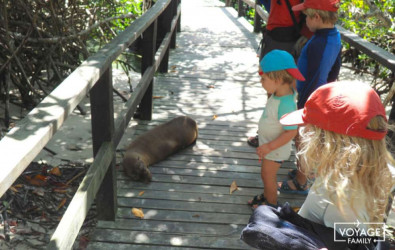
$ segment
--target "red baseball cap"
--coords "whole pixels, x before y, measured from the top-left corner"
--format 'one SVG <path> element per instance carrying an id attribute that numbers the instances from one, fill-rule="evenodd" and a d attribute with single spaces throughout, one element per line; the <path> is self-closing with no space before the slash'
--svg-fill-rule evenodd
<path id="1" fill-rule="evenodd" d="M 304 108 L 284 115 L 279 122 L 284 125 L 300 125 L 311 124 L 326 130 L 341 134 L 375 140 L 382 140 L 388 131 L 375 131 L 367 128 L 369 123 L 374 116 L 383 116 L 387 121 L 385 110 L 380 98 L 373 88 L 364 83 L 353 81 L 340 81 L 338 82 L 325 84 L 313 92 L 305 104 Z"/>
<path id="2" fill-rule="evenodd" d="M 306 0 L 302 3 L 294 6 L 292 8 L 293 11 L 300 11 L 304 10 L 308 8 L 321 10 L 328 11 L 336 12 L 340 6 L 340 0 Z"/>

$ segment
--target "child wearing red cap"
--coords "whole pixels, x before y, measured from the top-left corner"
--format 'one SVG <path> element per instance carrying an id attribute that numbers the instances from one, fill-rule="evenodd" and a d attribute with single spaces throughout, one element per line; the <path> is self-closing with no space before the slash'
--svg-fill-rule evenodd
<path id="1" fill-rule="evenodd" d="M 279 121 L 284 125 L 297 125 L 304 126 L 300 132 L 301 139 L 300 150 L 297 154 L 298 159 L 302 162 L 306 172 L 315 172 L 316 179 L 306 199 L 299 212 L 301 216 L 309 220 L 335 229 L 340 233 L 339 228 L 335 228 L 335 223 L 346 222 L 348 227 L 353 224 L 362 223 L 359 228 L 366 226 L 366 223 L 382 222 L 386 217 L 386 210 L 391 191 L 394 184 L 394 178 L 391 173 L 394 165 L 394 160 L 387 149 L 385 139 L 387 131 L 387 120 L 385 110 L 377 93 L 368 85 L 358 82 L 338 82 L 326 84 L 317 89 L 308 99 L 303 109 L 298 110 L 284 116 Z M 370 224 L 371 228 L 376 224 Z"/>
<path id="2" fill-rule="evenodd" d="M 304 2 L 291 8 L 295 11 L 302 11 L 306 16 L 306 22 L 307 26 L 314 34 L 312 38 L 307 42 L 302 51 L 298 61 L 298 68 L 305 77 L 305 80 L 298 80 L 296 85 L 298 94 L 297 105 L 299 109 L 304 107 L 306 101 L 313 91 L 319 87 L 327 83 L 336 81 L 339 74 L 341 63 L 340 52 L 341 54 L 341 41 L 340 34 L 335 26 L 338 16 L 337 11 L 339 7 L 339 0 L 305 0 Z M 307 194 L 308 188 L 307 177 L 299 171 L 294 170 L 290 175 L 293 179 L 280 183 L 279 192 L 286 193 Z M 299 135 L 295 137 L 295 144 L 297 151 L 299 146 L 298 139 Z M 302 167 L 298 161 L 298 170 Z"/>
<path id="3" fill-rule="evenodd" d="M 273 206 L 277 206 L 277 180 L 276 175 L 281 163 L 289 158 L 291 150 L 291 141 L 297 133 L 297 126 L 283 126 L 279 123 L 279 119 L 285 114 L 296 110 L 295 96 L 296 92 L 293 87 L 296 79 L 303 80 L 304 78 L 299 71 L 291 54 L 285 51 L 279 50 L 272 50 L 261 60 L 259 72 L 261 76 L 261 83 L 263 88 L 271 95 L 267 102 L 266 107 L 259 121 L 258 132 L 260 145 L 256 151 L 262 163 L 261 168 L 261 176 L 264 186 L 264 193 L 256 196 L 248 202 L 254 210 L 259 205 L 264 204 Z"/>

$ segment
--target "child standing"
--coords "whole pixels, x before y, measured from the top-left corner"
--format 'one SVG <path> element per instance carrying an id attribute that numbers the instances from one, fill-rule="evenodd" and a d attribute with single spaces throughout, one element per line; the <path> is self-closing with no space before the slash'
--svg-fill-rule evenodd
<path id="1" fill-rule="evenodd" d="M 291 150 L 291 141 L 297 133 L 297 126 L 285 127 L 280 124 L 279 120 L 284 114 L 296 110 L 296 106 L 295 99 L 296 93 L 294 89 L 296 79 L 304 80 L 295 63 L 292 55 L 285 51 L 279 50 L 272 50 L 261 60 L 259 72 L 261 79 L 262 87 L 271 95 L 267 102 L 266 107 L 259 121 L 259 127 L 258 132 L 260 145 L 256 151 L 262 164 L 261 167 L 261 177 L 264 184 L 264 193 L 256 196 L 248 202 L 253 208 L 263 204 L 277 206 L 277 185 L 276 174 L 283 161 L 289 158 Z"/>
<path id="2" fill-rule="evenodd" d="M 298 61 L 298 67 L 306 80 L 298 80 L 296 85 L 298 94 L 297 106 L 300 109 L 304 107 L 306 101 L 313 91 L 326 83 L 336 81 L 339 74 L 341 63 L 341 38 L 339 33 L 335 26 L 338 16 L 337 11 L 339 7 L 339 0 L 305 0 L 304 2 L 291 8 L 295 11 L 302 11 L 306 16 L 306 25 L 314 34 L 312 38 L 307 42 L 302 51 Z M 280 192 L 285 193 L 307 194 L 308 188 L 306 175 L 300 171 L 293 171 L 291 175 L 292 179 L 281 183 L 279 188 Z M 297 149 L 299 144 L 297 135 L 294 142 Z M 298 170 L 302 167 L 298 162 Z"/>
<path id="3" fill-rule="evenodd" d="M 261 48 L 259 56 L 259 62 L 269 52 L 275 49 L 287 51 L 294 56 L 295 60 L 298 58 L 301 49 L 308 39 L 312 37 L 313 33 L 309 31 L 305 24 L 306 23 L 300 19 L 304 19 L 300 11 L 296 12 L 292 12 L 292 7 L 300 3 L 300 0 L 260 0 L 269 14 L 266 28 L 265 28 L 261 42 Z M 247 137 L 247 142 L 251 147 L 259 147 L 259 135 L 254 136 Z"/>
<path id="4" fill-rule="evenodd" d="M 339 7 L 339 0 L 306 0 L 304 3 L 297 5 L 292 8 L 295 11 L 302 11 L 306 16 L 306 25 L 314 34 L 302 50 L 301 55 L 298 61 L 298 67 L 307 80 L 301 81 L 297 81 L 298 101 L 298 108 L 302 108 L 310 95 L 314 90 L 326 83 L 335 81 L 339 73 L 341 62 L 340 54 L 341 50 L 341 39 L 339 31 L 334 27 L 338 17 L 337 11 Z"/>
<path id="5" fill-rule="evenodd" d="M 337 82 L 324 85 L 316 90 L 307 101 L 304 108 L 284 116 L 280 121 L 282 125 L 306 125 L 300 132 L 301 138 L 300 150 L 297 154 L 304 166 L 306 171 L 315 173 L 316 179 L 306 199 L 299 212 L 301 216 L 309 220 L 335 229 L 335 223 L 345 222 L 350 223 L 365 222 L 369 223 L 382 222 L 386 215 L 386 209 L 391 189 L 394 183 L 390 168 L 395 162 L 386 146 L 385 138 L 387 131 L 387 122 L 385 110 L 378 95 L 370 86 L 357 82 Z"/>

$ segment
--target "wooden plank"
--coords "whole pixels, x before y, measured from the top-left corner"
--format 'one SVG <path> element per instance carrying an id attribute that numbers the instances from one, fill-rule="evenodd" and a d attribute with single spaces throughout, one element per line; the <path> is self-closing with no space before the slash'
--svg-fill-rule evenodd
<path id="1" fill-rule="evenodd" d="M 180 34 L 178 41 L 178 46 L 186 47 L 192 45 L 200 46 L 201 47 L 205 46 L 220 47 L 230 47 L 237 48 L 254 47 L 254 42 L 252 39 L 256 37 L 247 38 L 249 37 L 244 38 L 244 37 L 236 40 L 232 39 L 231 34 L 226 35 L 219 37 L 216 35 L 208 33 L 202 34 L 198 37 L 192 32 L 185 31 Z"/>
<path id="2" fill-rule="evenodd" d="M 259 179 L 245 179 L 237 178 L 237 175 L 232 178 L 210 177 L 200 176 L 202 177 L 197 178 L 193 176 L 171 175 L 156 174 L 152 177 L 154 181 L 160 182 L 177 183 L 196 184 L 209 185 L 215 188 L 218 186 L 227 186 L 228 190 L 232 182 L 236 180 L 239 187 L 249 187 L 253 188 L 262 186 L 262 181 Z"/>
<path id="3" fill-rule="evenodd" d="M 230 178 L 245 179 L 247 180 L 252 179 L 256 179 L 259 175 L 256 173 L 237 173 L 237 175 L 231 172 L 215 171 L 204 171 L 192 169 L 167 168 L 165 167 L 151 167 L 150 170 L 152 174 L 160 174 L 165 175 L 165 174 L 173 176 L 174 175 L 184 176 L 199 177 L 214 177 L 225 178 L 232 179 Z"/>
<path id="4" fill-rule="evenodd" d="M 189 211 L 202 212 L 223 213 L 227 213 L 251 215 L 251 211 L 250 207 L 246 204 L 228 204 L 225 206 L 220 203 L 212 203 L 208 206 L 206 203 L 189 201 L 162 200 L 158 198 L 159 199 L 146 199 L 142 198 L 138 199 L 128 198 L 119 198 L 118 201 L 120 207 L 136 207 L 143 208 L 143 210 L 152 209 L 161 209 L 175 211 Z"/>
<path id="5" fill-rule="evenodd" d="M 176 234 L 174 233 L 195 234 L 207 236 L 211 235 L 214 236 L 221 236 L 235 234 L 239 234 L 244 227 L 244 225 L 226 224 L 200 223 L 179 222 L 165 221 L 167 222 L 151 220 L 133 219 L 118 219 L 113 222 L 105 221 L 98 221 L 98 228 L 109 229 L 134 230 L 132 231 L 147 231 L 169 233 Z"/>
<path id="6" fill-rule="evenodd" d="M 159 167 L 180 168 L 195 169 L 209 171 L 224 171 L 237 172 L 256 173 L 260 173 L 260 166 L 247 166 L 243 164 L 242 165 L 234 164 L 211 163 L 207 163 L 192 161 L 187 162 L 183 161 L 171 160 L 167 160 L 158 163 L 150 167 L 153 168 L 157 166 Z M 295 162 L 284 162 L 279 170 L 279 173 L 284 174 L 290 169 L 295 169 Z M 281 170 L 285 169 L 284 172 Z"/>
<path id="7" fill-rule="evenodd" d="M 192 155 L 193 156 L 215 157 L 227 158 L 240 159 L 255 160 L 255 164 L 260 165 L 258 161 L 258 155 L 254 152 L 239 152 L 223 150 L 203 149 L 199 149 L 195 147 L 190 147 L 192 148 L 187 148 L 183 150 L 176 154 L 177 156 L 181 156 L 183 155 L 188 156 Z"/>
<path id="8" fill-rule="evenodd" d="M 158 199 L 159 198 L 164 200 L 183 201 L 199 202 L 210 203 L 220 203 L 224 205 L 231 204 L 241 204 L 245 205 L 250 197 L 248 196 L 241 196 L 236 192 L 232 194 L 200 193 L 182 192 L 182 190 L 178 191 L 154 190 L 145 190 L 143 194 L 140 196 L 141 189 L 118 189 L 118 198 L 127 197 L 134 198 Z"/>
<path id="9" fill-rule="evenodd" d="M 178 222 L 203 223 L 225 224 L 229 224 L 246 225 L 250 217 L 250 214 L 226 213 L 207 212 L 195 211 L 179 211 L 160 209 L 143 209 L 144 215 L 144 219 L 149 220 L 173 221 Z M 118 212 L 118 218 L 125 219 L 137 218 L 131 213 L 131 208 L 119 207 Z"/>
<path id="10" fill-rule="evenodd" d="M 213 163 L 215 164 L 236 165 L 243 165 L 249 168 L 253 167 L 257 167 L 260 168 L 261 164 L 256 160 L 243 159 L 231 158 L 227 158 L 211 156 L 194 155 L 193 157 L 193 161 L 205 164 Z M 184 164 L 188 162 L 188 159 L 192 158 L 191 157 L 191 155 L 176 154 L 168 157 L 169 160 L 179 161 L 183 161 L 185 163 Z M 291 155 L 290 159 L 287 162 L 286 160 L 283 164 L 283 168 L 284 167 L 288 165 L 295 164 L 296 159 L 294 158 L 296 157 Z"/>
<path id="11" fill-rule="evenodd" d="M 201 177 L 197 178 L 193 176 L 171 175 L 156 174 L 152 176 L 152 180 L 158 183 L 175 183 L 194 184 L 205 185 L 205 186 L 209 185 L 211 188 L 216 189 L 219 187 L 228 187 L 228 191 L 229 193 L 229 188 L 232 182 L 235 180 L 239 188 L 263 188 L 262 179 L 246 179 L 238 178 L 237 175 L 232 178 L 210 177 Z M 277 181 L 282 181 L 284 178 L 281 176 L 277 176 Z M 125 179 L 126 183 L 129 180 Z M 121 180 L 120 183 L 124 184 Z"/>
<path id="12" fill-rule="evenodd" d="M 245 83 L 245 86 L 256 86 L 259 84 L 259 80 L 255 81 L 256 72 L 247 72 L 249 71 L 240 72 L 240 74 L 236 74 L 232 71 L 227 71 L 223 69 L 219 68 L 218 70 L 208 69 L 203 70 L 199 69 L 195 70 L 192 70 L 188 68 L 177 68 L 177 64 L 173 64 L 177 69 L 169 72 L 166 76 L 168 79 L 168 81 L 180 79 L 183 80 L 191 80 L 189 81 L 197 80 L 197 81 L 201 80 L 201 83 L 209 82 L 217 84 L 223 81 L 232 81 L 239 84 Z"/>
<path id="13" fill-rule="evenodd" d="M 202 193 L 210 194 L 212 193 L 221 195 L 225 194 L 229 194 L 229 188 L 231 183 L 227 186 L 216 186 L 197 184 L 174 183 L 158 182 L 153 182 L 149 184 L 139 183 L 140 182 L 122 181 L 123 180 L 119 181 L 118 180 L 119 188 L 133 190 L 137 190 L 141 191 L 148 190 L 158 190 L 171 192 L 175 191 L 179 192 Z M 240 188 L 236 191 L 238 195 L 244 195 L 249 196 L 258 194 L 262 192 L 262 188 Z"/>
<path id="14" fill-rule="evenodd" d="M 200 177 L 212 177 L 233 179 L 260 179 L 260 166 L 252 173 L 239 172 L 235 173 L 230 171 L 212 170 L 199 170 L 187 168 L 183 168 L 163 167 L 159 166 L 150 166 L 150 170 L 152 174 L 173 175 L 185 176 Z M 280 168 L 278 175 L 281 179 L 285 177 L 288 173 L 289 169 Z M 130 180 L 121 170 L 118 174 L 118 179 L 121 180 L 121 179 Z"/>
<path id="15" fill-rule="evenodd" d="M 216 237 L 208 236 L 200 236 L 198 237 L 193 235 L 179 234 L 167 234 L 151 232 L 130 231 L 107 229 L 97 229 L 92 240 L 96 241 L 113 242 L 117 243 L 119 242 L 146 245 L 159 245 L 185 247 L 202 247 L 206 249 L 216 249 L 220 248 L 231 249 L 249 249 L 248 245 L 242 242 L 239 237 L 231 236 Z"/>
<path id="16" fill-rule="evenodd" d="M 243 195 L 245 196 L 238 195 L 238 191 L 231 194 L 203 193 L 195 193 L 176 191 L 147 190 L 145 190 L 143 195 L 140 195 L 141 190 L 129 189 L 119 189 L 118 194 L 118 198 L 127 197 L 141 198 L 152 199 L 157 199 L 177 201 L 204 202 L 207 206 L 211 205 L 206 203 L 220 203 L 224 206 L 228 204 L 240 204 L 245 206 L 250 199 L 257 194 L 252 194 L 249 196 Z M 278 198 L 280 203 L 288 202 L 293 207 L 300 207 L 304 201 L 304 197 L 299 195 L 285 194 L 280 194 Z"/>
<path id="17" fill-rule="evenodd" d="M 211 156 L 195 155 L 197 156 L 193 157 L 194 161 L 198 162 L 211 163 L 232 164 L 238 164 L 252 166 L 259 166 L 259 164 L 257 160 L 230 158 L 224 158 L 220 156 Z M 191 157 L 188 155 L 177 154 L 168 157 L 169 160 L 177 160 L 188 161 Z"/>

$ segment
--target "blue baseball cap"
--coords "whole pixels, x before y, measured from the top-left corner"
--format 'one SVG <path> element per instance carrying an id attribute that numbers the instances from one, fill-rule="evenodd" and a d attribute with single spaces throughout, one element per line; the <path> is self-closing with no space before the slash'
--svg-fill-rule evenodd
<path id="1" fill-rule="evenodd" d="M 272 50 L 264 56 L 260 63 L 260 66 L 263 72 L 266 73 L 274 71 L 285 70 L 291 75 L 298 80 L 305 81 L 305 79 L 298 69 L 295 63 L 295 61 L 291 54 L 285 51 L 281 50 Z"/>

